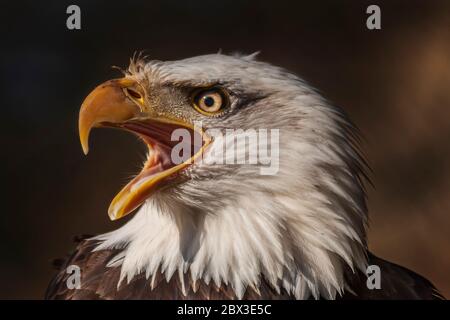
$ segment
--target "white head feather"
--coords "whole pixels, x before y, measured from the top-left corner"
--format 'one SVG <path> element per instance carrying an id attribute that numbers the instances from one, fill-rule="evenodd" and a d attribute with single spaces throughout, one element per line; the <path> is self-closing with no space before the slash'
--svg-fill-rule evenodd
<path id="1" fill-rule="evenodd" d="M 225 119 L 214 119 L 205 122 L 207 127 L 254 129 L 279 129 L 279 172 L 275 175 L 260 175 L 260 165 L 215 165 L 200 161 L 186 170 L 187 181 L 172 188 L 159 191 L 145 202 L 130 222 L 118 230 L 96 237 L 101 241 L 96 250 L 121 247 L 121 253 L 110 263 L 110 267 L 121 267 L 121 279 L 131 280 L 138 273 L 145 272 L 150 282 L 157 272 L 163 272 L 167 279 L 189 273 L 193 280 L 231 285 L 238 298 L 242 298 L 248 287 L 257 290 L 263 278 L 276 290 L 284 290 L 299 299 L 318 297 L 333 298 L 345 289 L 344 273 L 350 270 L 366 270 L 366 235 L 367 213 L 363 183 L 364 175 L 364 163 L 357 150 L 354 128 L 342 111 L 328 103 L 310 87 L 297 77 L 279 68 L 244 57 L 217 54 L 170 62 L 137 62 L 130 66 L 129 75 L 152 85 L 189 82 L 198 85 L 215 81 L 220 81 L 241 94 L 257 94 L 258 98 Z M 239 157 L 249 150 L 244 148 L 237 150 Z M 208 152 L 212 152 L 219 142 L 215 140 Z M 266 152 L 260 145 L 259 151 Z"/>

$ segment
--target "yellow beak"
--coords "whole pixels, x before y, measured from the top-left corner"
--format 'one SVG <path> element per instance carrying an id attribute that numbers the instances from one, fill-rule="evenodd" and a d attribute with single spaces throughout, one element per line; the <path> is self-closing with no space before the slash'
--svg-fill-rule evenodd
<path id="1" fill-rule="evenodd" d="M 104 123 L 116 124 L 124 122 L 139 116 L 140 112 L 139 106 L 127 97 L 125 89 L 137 84 L 131 80 L 125 78 L 123 79 L 114 79 L 106 82 L 100 85 L 87 96 L 81 107 L 79 117 L 79 135 L 82 148 L 86 155 L 89 150 L 88 142 L 90 132 L 93 127 L 97 127 Z"/>
<path id="2" fill-rule="evenodd" d="M 144 99 L 145 93 L 142 87 L 133 80 L 122 78 L 108 81 L 100 85 L 87 96 L 81 107 L 79 117 L 79 134 L 81 145 L 85 154 L 89 151 L 88 142 L 91 129 L 95 127 L 112 127 L 121 128 L 136 134 L 149 146 L 149 156 L 141 172 L 122 189 L 111 202 L 108 213 L 111 220 L 116 220 L 130 213 L 144 202 L 161 182 L 173 176 L 184 168 L 193 163 L 196 158 L 201 155 L 205 147 L 210 143 L 210 139 L 200 130 L 187 123 L 173 119 L 157 117 L 150 117 L 151 109 L 145 105 Z M 171 140 L 171 133 L 178 128 L 186 129 L 195 135 L 197 134 L 201 137 L 199 146 L 192 151 L 190 159 L 181 163 L 174 163 L 171 159 L 171 149 L 174 144 Z"/>

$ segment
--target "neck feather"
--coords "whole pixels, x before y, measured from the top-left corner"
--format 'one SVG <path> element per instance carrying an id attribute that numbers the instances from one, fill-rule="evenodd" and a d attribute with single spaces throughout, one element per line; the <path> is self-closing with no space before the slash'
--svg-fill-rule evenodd
<path id="1" fill-rule="evenodd" d="M 366 264 L 364 231 L 350 224 L 325 206 L 321 208 L 311 202 L 298 207 L 298 202 L 293 200 L 288 196 L 279 196 L 269 202 L 266 194 L 255 194 L 240 200 L 238 208 L 230 206 L 215 215 L 204 215 L 192 212 L 182 206 L 171 206 L 161 205 L 157 200 L 149 201 L 139 210 L 131 221 L 120 229 L 97 237 L 101 242 L 96 250 L 111 248 L 122 248 L 121 253 L 109 263 L 109 267 L 121 267 L 121 280 L 129 281 L 136 275 L 144 271 L 151 284 L 158 272 L 162 272 L 168 281 L 174 276 L 178 276 L 182 282 L 187 272 L 194 281 L 214 282 L 219 288 L 222 284 L 230 284 L 239 299 L 243 296 L 248 287 L 258 292 L 259 283 L 264 279 L 277 291 L 283 290 L 299 299 L 305 299 L 311 296 L 317 297 L 333 298 L 344 291 L 344 273 L 346 269 L 356 269 L 365 270 Z"/>

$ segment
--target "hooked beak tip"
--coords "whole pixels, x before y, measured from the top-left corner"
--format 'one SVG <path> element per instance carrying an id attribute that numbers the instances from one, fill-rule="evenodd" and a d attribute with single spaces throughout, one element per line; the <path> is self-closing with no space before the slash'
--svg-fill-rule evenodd
<path id="1" fill-rule="evenodd" d="M 140 111 L 140 107 L 125 94 L 124 89 L 137 84 L 128 78 L 110 80 L 100 85 L 91 92 L 85 99 L 80 109 L 79 118 L 79 137 L 84 154 L 87 155 L 89 150 L 89 135 L 92 128 L 101 126 L 104 122 L 111 123 L 120 123 L 128 120 L 138 115 Z"/>
<path id="2" fill-rule="evenodd" d="M 84 155 L 87 155 L 89 151 L 89 147 L 87 145 L 83 145 L 82 147 Z"/>

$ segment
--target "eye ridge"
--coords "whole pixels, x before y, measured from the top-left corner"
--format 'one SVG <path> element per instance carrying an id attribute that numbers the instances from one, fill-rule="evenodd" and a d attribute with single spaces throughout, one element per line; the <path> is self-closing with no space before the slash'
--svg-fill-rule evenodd
<path id="1" fill-rule="evenodd" d="M 205 115 L 215 115 L 221 111 L 228 106 L 229 102 L 229 95 L 221 88 L 216 87 L 212 88 L 202 89 L 194 91 L 193 100 L 193 105 L 196 110 L 201 113 Z"/>

